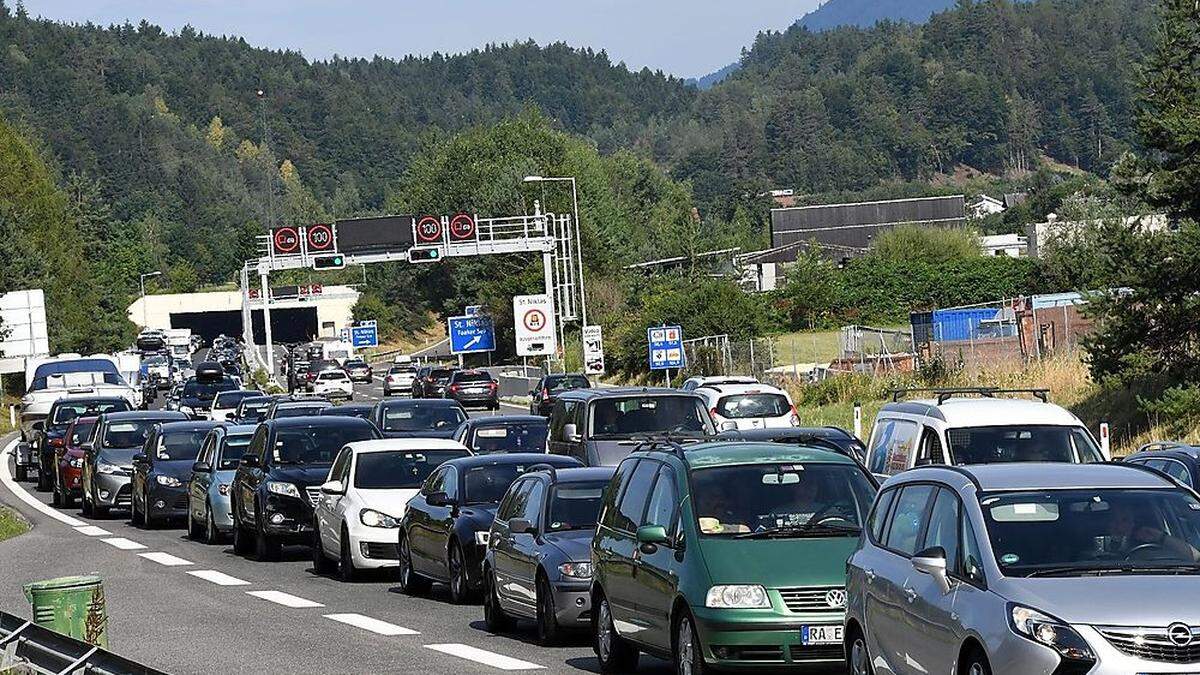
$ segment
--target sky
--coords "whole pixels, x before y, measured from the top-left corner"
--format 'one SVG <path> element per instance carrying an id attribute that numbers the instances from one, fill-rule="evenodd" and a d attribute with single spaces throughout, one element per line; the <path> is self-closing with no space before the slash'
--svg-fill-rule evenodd
<path id="1" fill-rule="evenodd" d="M 66 22 L 120 23 L 147 20 L 172 32 L 187 24 L 214 35 L 239 35 L 255 46 L 297 49 L 310 59 L 323 59 L 335 54 L 361 57 L 460 52 L 488 44 L 531 38 L 542 44 L 562 40 L 574 46 L 606 50 L 612 60 L 625 62 L 633 70 L 645 66 L 683 77 L 703 76 L 739 59 L 742 48 L 751 44 L 759 30 L 783 30 L 817 5 L 819 0 L 427 0 L 419 3 L 413 0 L 24 0 L 28 14 Z"/>

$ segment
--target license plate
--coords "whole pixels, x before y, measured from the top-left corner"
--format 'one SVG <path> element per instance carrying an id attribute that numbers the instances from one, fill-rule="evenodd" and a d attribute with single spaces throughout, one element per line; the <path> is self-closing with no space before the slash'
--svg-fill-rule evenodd
<path id="1" fill-rule="evenodd" d="M 813 626 L 805 625 L 801 627 L 801 643 L 804 645 L 816 645 L 839 644 L 843 643 L 843 625 L 838 624 L 836 625 L 815 625 Z"/>

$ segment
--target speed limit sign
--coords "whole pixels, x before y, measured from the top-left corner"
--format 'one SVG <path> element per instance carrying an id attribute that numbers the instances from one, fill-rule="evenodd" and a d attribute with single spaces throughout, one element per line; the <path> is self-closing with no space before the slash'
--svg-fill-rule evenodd
<path id="1" fill-rule="evenodd" d="M 314 224 L 306 227 L 307 250 L 310 252 L 325 252 L 334 250 L 334 238 L 331 226 L 327 224 Z"/>

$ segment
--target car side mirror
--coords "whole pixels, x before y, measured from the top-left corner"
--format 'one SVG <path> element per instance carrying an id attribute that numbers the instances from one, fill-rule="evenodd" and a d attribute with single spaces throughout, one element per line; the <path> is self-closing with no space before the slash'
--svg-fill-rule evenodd
<path id="1" fill-rule="evenodd" d="M 258 456 L 253 454 L 247 454 L 242 457 L 240 462 L 241 466 L 252 468 L 260 466 L 260 462 Z"/>
<path id="2" fill-rule="evenodd" d="M 344 495 L 346 491 L 343 483 L 339 480 L 332 480 L 323 484 L 320 489 L 323 494 L 330 495 Z"/>
<path id="3" fill-rule="evenodd" d="M 933 457 L 927 456 L 921 456 L 916 459 L 914 463 L 914 467 L 918 467 L 929 466 L 933 465 L 937 463 Z"/>
<path id="4" fill-rule="evenodd" d="M 932 576 L 944 595 L 951 590 L 950 580 L 947 575 L 947 563 L 945 550 L 941 547 L 935 546 L 923 550 L 917 553 L 911 560 L 912 567 L 917 571 Z"/>
<path id="5" fill-rule="evenodd" d="M 719 431 L 723 432 L 732 431 L 736 431 L 738 428 L 736 422 L 730 421 L 723 421 L 719 426 Z"/>
<path id="6" fill-rule="evenodd" d="M 446 507 L 454 505 L 454 501 L 450 499 L 448 495 L 444 492 L 433 492 L 426 496 L 426 501 L 429 505 L 437 507 Z"/>
<path id="7" fill-rule="evenodd" d="M 637 528 L 636 537 L 641 551 L 645 554 L 651 554 L 657 550 L 657 546 L 669 544 L 669 538 L 665 527 L 660 525 L 647 525 Z"/>
<path id="8" fill-rule="evenodd" d="M 513 518 L 508 521 L 509 530 L 513 534 L 535 534 L 536 530 L 534 526 L 529 520 L 522 518 Z"/>
<path id="9" fill-rule="evenodd" d="M 45 421 L 38 421 L 31 424 L 31 429 L 36 432 L 43 432 L 45 429 Z"/>
<path id="10" fill-rule="evenodd" d="M 146 455 L 142 453 L 137 453 L 132 456 L 132 462 L 135 464 L 143 464 L 148 463 L 148 459 Z"/>
<path id="11" fill-rule="evenodd" d="M 192 467 L 193 473 L 210 473 L 212 469 L 211 465 L 205 462 L 195 462 Z"/>
<path id="12" fill-rule="evenodd" d="M 582 438 L 578 431 L 577 425 L 572 423 L 564 425 L 562 433 L 563 437 L 566 442 L 576 443 L 581 441 Z"/>

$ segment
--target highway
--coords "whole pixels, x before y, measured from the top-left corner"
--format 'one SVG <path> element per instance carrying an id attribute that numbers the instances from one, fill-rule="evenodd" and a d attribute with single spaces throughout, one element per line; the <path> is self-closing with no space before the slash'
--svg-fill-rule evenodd
<path id="1" fill-rule="evenodd" d="M 104 578 L 109 617 L 109 641 L 114 652 L 172 673 L 262 672 L 267 673 L 379 673 L 383 672 L 480 673 L 532 670 L 550 673 L 598 671 L 588 638 L 583 635 L 561 648 L 543 648 L 533 641 L 532 626 L 523 624 L 520 631 L 496 637 L 484 631 L 481 606 L 454 606 L 443 589 L 436 586 L 427 598 L 400 595 L 389 574 L 350 584 L 313 574 L 307 547 L 285 547 L 282 562 L 260 563 L 234 554 L 230 545 L 207 546 L 187 539 L 181 523 L 171 529 L 143 530 L 130 525 L 127 513 L 118 512 L 112 519 L 86 519 L 75 508 L 60 511 L 49 507 L 49 493 L 34 492 L 31 483 L 14 484 L 8 455 L 0 468 L 0 501 L 21 511 L 34 525 L 32 532 L 0 544 L 5 583 L 0 584 L 0 607 L 25 616 L 29 607 L 20 585 L 34 580 L 93 572 Z M 371 384 L 356 384 L 355 401 L 374 401 L 383 397 L 378 376 Z M 639 673 L 669 673 L 670 664 L 646 657 Z M 16 441 L 15 433 L 1 440 L 5 451 Z M 524 408 L 505 405 L 500 413 L 520 413 Z"/>

